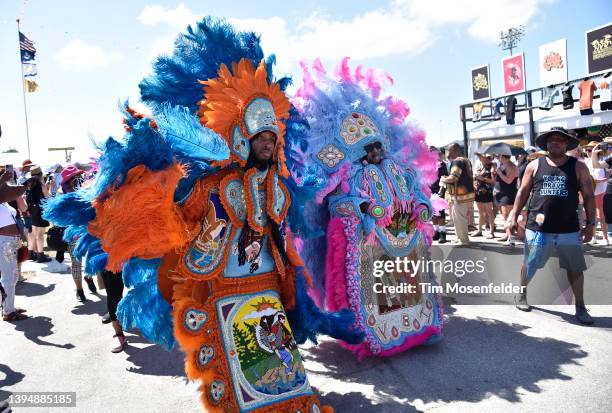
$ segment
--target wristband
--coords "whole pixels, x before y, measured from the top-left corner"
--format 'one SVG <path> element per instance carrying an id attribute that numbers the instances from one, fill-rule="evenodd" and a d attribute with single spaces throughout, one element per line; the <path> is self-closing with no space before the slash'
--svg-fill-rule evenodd
<path id="1" fill-rule="evenodd" d="M 594 226 L 596 225 L 596 221 L 594 220 L 590 221 L 587 221 L 585 225 L 586 226 L 592 226 L 590 225 Z"/>

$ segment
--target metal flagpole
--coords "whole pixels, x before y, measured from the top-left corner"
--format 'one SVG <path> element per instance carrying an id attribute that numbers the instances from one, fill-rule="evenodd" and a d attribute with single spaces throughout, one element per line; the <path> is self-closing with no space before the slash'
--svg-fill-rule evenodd
<path id="1" fill-rule="evenodd" d="M 27 145 L 28 155 L 28 159 L 31 158 L 30 149 L 29 131 L 28 120 L 27 110 L 25 77 L 24 78 L 23 64 L 21 56 L 21 41 L 19 36 L 20 32 L 20 20 L 19 18 L 16 20 L 18 28 L 18 41 L 20 53 L 19 54 L 20 65 L 21 69 L 22 83 L 23 99 L 24 105 L 25 121 L 26 131 Z"/>

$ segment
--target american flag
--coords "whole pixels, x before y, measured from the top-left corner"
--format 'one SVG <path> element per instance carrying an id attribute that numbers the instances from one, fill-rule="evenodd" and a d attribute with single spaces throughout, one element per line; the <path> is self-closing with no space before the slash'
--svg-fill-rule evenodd
<path id="1" fill-rule="evenodd" d="M 36 50 L 32 41 L 26 37 L 23 33 L 19 32 L 20 47 L 21 57 L 22 63 L 28 62 L 34 60 L 35 56 Z"/>

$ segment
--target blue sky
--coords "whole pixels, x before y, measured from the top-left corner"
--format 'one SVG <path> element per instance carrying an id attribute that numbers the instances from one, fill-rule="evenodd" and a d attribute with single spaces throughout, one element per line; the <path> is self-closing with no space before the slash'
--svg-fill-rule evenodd
<path id="1" fill-rule="evenodd" d="M 528 32 L 517 50 L 526 53 L 527 88 L 539 87 L 539 76 L 536 63 L 539 45 L 562 38 L 567 38 L 569 76 L 576 79 L 586 73 L 584 31 L 612 21 L 612 6 L 609 0 L 480 0 L 300 1 L 182 1 L 46 1 L 0 0 L 0 121 L 3 131 L 0 150 L 14 147 L 26 154 L 23 102 L 15 18 L 22 14 L 22 31 L 36 44 L 40 91 L 27 96 L 32 156 L 35 162 L 50 162 L 61 158 L 60 154 L 46 151 L 49 146 L 78 146 L 76 157 L 85 159 L 91 149 L 88 134 L 99 140 L 120 133 L 120 116 L 116 108 L 119 100 L 129 98 L 135 104 L 138 98 L 137 84 L 150 70 L 152 58 L 158 53 L 167 52 L 175 35 L 202 15 L 227 17 L 240 27 L 261 32 L 265 53 L 276 53 L 280 71 L 299 78 L 298 61 L 321 56 L 328 68 L 344 56 L 351 56 L 353 63 L 387 70 L 396 80 L 388 92 L 406 99 L 412 110 L 410 119 L 426 129 L 429 142 L 437 145 L 461 138 L 458 105 L 471 101 L 470 68 L 490 63 L 493 94 L 501 94 L 500 59 L 508 54 L 498 49 L 499 31 L 512 25 L 525 24 Z"/>

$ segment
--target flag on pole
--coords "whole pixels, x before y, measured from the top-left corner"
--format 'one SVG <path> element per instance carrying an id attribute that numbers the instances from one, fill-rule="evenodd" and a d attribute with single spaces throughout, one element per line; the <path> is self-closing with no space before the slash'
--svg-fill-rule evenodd
<path id="1" fill-rule="evenodd" d="M 35 59 L 36 50 L 32 41 L 25 36 L 22 32 L 19 32 L 20 49 L 21 55 L 21 59 L 22 63 L 30 62 Z"/>
<path id="2" fill-rule="evenodd" d="M 22 63 L 22 65 L 24 77 L 29 77 L 36 76 L 37 74 L 37 65 L 33 63 Z"/>
<path id="3" fill-rule="evenodd" d="M 27 92 L 32 93 L 36 92 L 38 89 L 38 83 L 32 80 L 24 80 L 25 84 L 25 88 Z"/>

